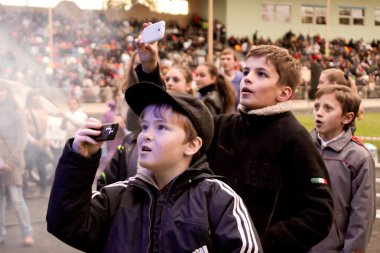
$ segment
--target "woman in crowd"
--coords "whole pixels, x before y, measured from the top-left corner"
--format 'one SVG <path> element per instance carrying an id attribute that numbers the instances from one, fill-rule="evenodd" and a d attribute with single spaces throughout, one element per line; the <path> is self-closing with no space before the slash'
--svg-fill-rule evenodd
<path id="1" fill-rule="evenodd" d="M 196 95 L 192 86 L 193 78 L 191 71 L 186 67 L 179 65 L 175 65 L 169 69 L 165 77 L 167 92 L 172 92 L 189 93 L 187 94 Z"/>
<path id="2" fill-rule="evenodd" d="M 211 112 L 214 115 L 231 113 L 235 111 L 234 107 L 236 103 L 236 94 L 234 89 L 230 81 L 226 77 L 219 73 L 215 65 L 206 63 L 200 65 L 196 68 L 195 75 L 195 80 L 201 100 L 204 102 Z"/>

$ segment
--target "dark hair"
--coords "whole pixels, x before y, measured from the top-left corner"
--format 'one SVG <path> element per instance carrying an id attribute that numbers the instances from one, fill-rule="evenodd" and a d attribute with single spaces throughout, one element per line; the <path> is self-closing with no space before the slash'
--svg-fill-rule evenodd
<path id="1" fill-rule="evenodd" d="M 233 111 L 236 104 L 236 96 L 237 96 L 235 91 L 230 80 L 224 75 L 219 73 L 215 65 L 208 63 L 204 63 L 200 65 L 206 66 L 211 76 L 212 77 L 216 77 L 216 81 L 215 84 L 217 87 L 218 92 L 219 92 L 223 99 L 223 109 L 222 114 L 234 112 Z"/>

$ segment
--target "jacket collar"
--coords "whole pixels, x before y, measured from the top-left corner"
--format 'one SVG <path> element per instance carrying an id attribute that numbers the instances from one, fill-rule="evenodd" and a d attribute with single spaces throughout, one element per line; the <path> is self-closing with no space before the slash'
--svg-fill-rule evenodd
<path id="1" fill-rule="evenodd" d="M 349 127 L 340 137 L 328 143 L 325 148 L 330 148 L 337 152 L 340 152 L 347 144 L 352 138 L 352 135 L 351 130 Z M 315 142 L 321 147 L 321 142 L 315 129 L 314 128 L 311 134 L 314 141 Z"/>
<path id="2" fill-rule="evenodd" d="M 213 91 L 217 90 L 217 88 L 215 84 L 211 84 L 206 86 L 205 86 L 199 89 L 198 92 L 202 95 L 204 95 L 211 91 Z"/>
<path id="3" fill-rule="evenodd" d="M 198 180 L 198 179 L 210 177 L 214 178 L 219 176 L 215 176 L 205 160 L 205 155 L 201 156 L 201 157 L 191 164 L 191 167 L 173 179 L 169 184 L 173 184 L 175 181 L 175 187 L 181 187 L 185 183 Z M 137 166 L 137 172 L 135 177 L 148 184 L 152 186 L 157 190 L 159 189 L 155 179 L 152 171 L 143 167 L 138 163 Z"/>
<path id="4" fill-rule="evenodd" d="M 238 106 L 238 110 L 242 113 L 247 114 L 258 115 L 256 116 L 265 115 L 274 115 L 279 114 L 290 111 L 291 109 L 290 102 L 288 101 L 284 102 L 280 102 L 274 105 L 265 107 L 260 109 L 252 110 L 247 110 L 247 108 L 240 104 Z"/>

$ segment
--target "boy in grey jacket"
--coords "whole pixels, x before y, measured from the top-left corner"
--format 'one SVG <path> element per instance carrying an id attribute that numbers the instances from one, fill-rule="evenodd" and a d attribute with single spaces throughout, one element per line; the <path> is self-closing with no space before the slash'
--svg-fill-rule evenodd
<path id="1" fill-rule="evenodd" d="M 333 224 L 328 236 L 322 241 L 313 247 L 310 252 L 337 252 L 352 253 L 365 252 L 368 243 L 370 238 L 376 211 L 375 208 L 375 170 L 373 160 L 370 154 L 363 145 L 352 138 L 350 127 L 351 122 L 354 121 L 360 106 L 360 97 L 349 88 L 341 85 L 329 85 L 319 89 L 317 93 L 313 112 L 315 120 L 315 128 L 312 132 L 312 137 L 323 158 L 329 173 L 331 182 L 334 204 L 334 219 Z"/>

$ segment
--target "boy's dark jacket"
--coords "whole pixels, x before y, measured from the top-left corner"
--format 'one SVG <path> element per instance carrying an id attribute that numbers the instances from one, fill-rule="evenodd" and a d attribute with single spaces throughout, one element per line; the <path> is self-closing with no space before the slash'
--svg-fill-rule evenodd
<path id="1" fill-rule="evenodd" d="M 261 240 L 264 252 L 306 252 L 312 247 L 327 236 L 332 225 L 333 213 L 333 203 L 328 172 L 320 155 L 317 151 L 308 132 L 296 119 L 289 109 L 283 109 L 279 104 L 270 108 L 264 108 L 255 112 L 240 110 L 240 114 L 220 115 L 214 117 L 215 129 L 213 142 L 206 157 L 214 173 L 226 177 L 231 187 L 240 195 L 247 206 Z M 140 66 L 136 70 L 140 81 L 151 81 L 165 85 L 157 73 L 158 68 L 151 74 L 143 73 Z M 328 185 L 314 183 L 320 179 L 327 179 Z"/>
<path id="2" fill-rule="evenodd" d="M 89 158 L 85 158 L 72 150 L 72 139 L 66 145 L 58 165 L 48 207 L 47 218 L 47 230 L 64 242 L 78 249 L 89 252 L 192 252 L 207 247 L 208 252 L 239 252 L 243 248 L 248 248 L 245 252 L 262 252 L 260 242 L 246 209 L 241 204 L 241 199 L 224 184 L 213 175 L 203 157 L 195 162 L 192 167 L 180 175 L 167 186 L 166 190 L 160 193 L 149 181 L 149 177 L 139 170 L 136 177 L 132 177 L 124 182 L 120 182 L 106 186 L 99 192 L 92 193 L 91 188 L 99 163 L 101 152 Z M 153 221 L 152 216 L 159 217 Z M 155 243 L 151 244 L 154 237 Z"/>

